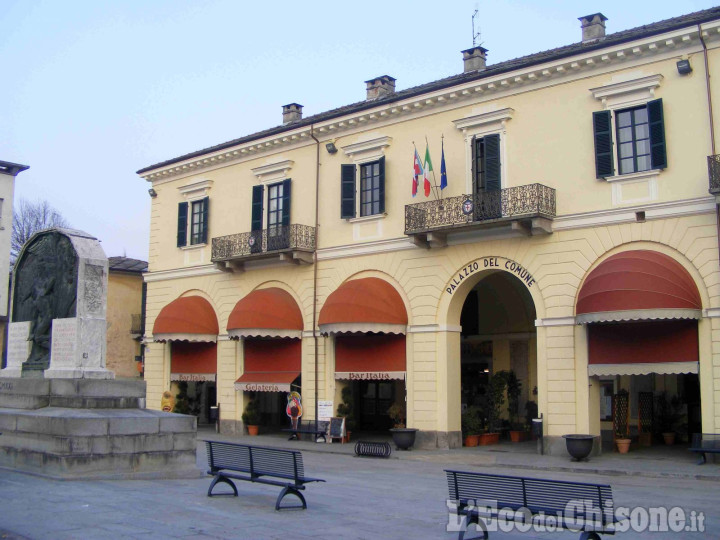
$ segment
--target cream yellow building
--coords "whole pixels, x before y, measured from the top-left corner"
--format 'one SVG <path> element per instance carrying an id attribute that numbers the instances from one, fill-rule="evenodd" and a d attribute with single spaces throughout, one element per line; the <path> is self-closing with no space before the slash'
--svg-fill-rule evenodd
<path id="1" fill-rule="evenodd" d="M 359 429 L 385 429 L 389 404 L 406 401 L 408 427 L 418 428 L 418 446 L 453 447 L 461 445 L 461 410 L 480 401 L 493 373 L 512 369 L 522 384 L 521 405 L 533 401 L 542 415 L 546 448 L 560 452 L 564 433 L 613 434 L 611 403 L 627 389 L 626 413 L 634 435 L 661 394 L 680 396 L 686 426 L 673 428 L 680 432 L 720 432 L 720 282 L 716 201 L 709 191 L 708 157 L 716 154 L 712 103 L 720 104 L 720 87 L 711 76 L 720 73 L 720 7 L 606 36 L 604 15 L 582 16 L 577 43 L 499 64 L 488 64 L 482 46 L 463 51 L 461 74 L 399 92 L 388 75 L 366 81 L 367 100 L 304 118 L 300 104 L 285 105 L 282 125 L 137 171 L 151 186 L 152 203 L 147 302 L 145 370 L 149 407 L 160 407 L 161 394 L 177 381 L 210 386 L 217 395 L 223 432 L 242 429 L 241 415 L 250 395 L 258 399 L 264 425 L 282 425 L 287 390 L 301 390 L 305 418 L 313 418 L 318 400 L 340 403 L 342 387 L 351 386 Z M 428 197 L 421 170 L 413 197 L 414 161 L 425 169 L 425 138 L 432 157 Z M 448 186 L 440 190 L 443 162 Z"/>
<path id="2" fill-rule="evenodd" d="M 108 257 L 108 262 L 107 327 L 106 367 L 115 373 L 116 378 L 139 378 L 142 373 L 142 358 L 141 341 L 144 330 L 143 326 L 144 322 L 143 312 L 144 292 L 143 273 L 147 271 L 148 262 L 121 256 Z"/>

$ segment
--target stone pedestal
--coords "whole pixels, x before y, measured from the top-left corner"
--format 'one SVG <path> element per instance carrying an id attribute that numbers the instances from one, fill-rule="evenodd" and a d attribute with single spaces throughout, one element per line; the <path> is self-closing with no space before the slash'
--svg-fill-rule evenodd
<path id="1" fill-rule="evenodd" d="M 5 369 L 0 370 L 0 377 L 20 377 L 22 372 L 22 364 L 29 357 L 31 345 L 28 339 L 31 322 L 10 322 L 8 330 L 7 359 L 7 364 Z"/>
<path id="2" fill-rule="evenodd" d="M 145 409 L 145 381 L 125 380 L 54 379 L 3 378 L 0 384 L 0 466 L 59 479 L 98 478 L 185 478 L 202 476 L 195 462 L 197 421 L 195 417 Z"/>

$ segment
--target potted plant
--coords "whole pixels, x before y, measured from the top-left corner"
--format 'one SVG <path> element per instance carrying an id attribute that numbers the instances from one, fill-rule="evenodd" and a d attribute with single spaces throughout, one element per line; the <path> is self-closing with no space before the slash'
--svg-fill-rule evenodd
<path id="1" fill-rule="evenodd" d="M 395 402 L 388 410 L 387 413 L 393 421 L 395 427 L 390 429 L 392 437 L 397 449 L 407 450 L 414 445 L 417 429 L 411 428 L 407 428 L 405 423 L 406 413 L 405 402 Z"/>
<path id="2" fill-rule="evenodd" d="M 486 396 L 487 432 L 482 435 L 480 441 L 480 445 L 496 444 L 499 440 L 501 421 L 501 416 L 506 386 L 506 376 L 507 372 L 501 371 L 494 374 L 490 379 Z"/>
<path id="3" fill-rule="evenodd" d="M 682 405 L 678 396 L 674 396 L 669 400 L 666 392 L 661 392 L 656 398 L 656 418 L 657 430 L 662 436 L 666 445 L 673 445 L 675 441 L 675 428 L 682 416 L 681 411 Z"/>
<path id="4" fill-rule="evenodd" d="M 630 449 L 631 439 L 627 437 L 627 435 L 621 432 L 617 432 L 615 442 L 619 453 L 628 453 L 629 449 Z"/>
<path id="5" fill-rule="evenodd" d="M 254 436 L 258 434 L 260 419 L 260 414 L 257 403 L 255 399 L 251 399 L 246 406 L 244 411 L 241 416 L 242 422 L 246 427 L 250 436 Z"/>
<path id="6" fill-rule="evenodd" d="M 521 442 L 525 437 L 525 432 L 522 425 L 519 421 L 519 403 L 522 387 L 522 383 L 517 377 L 514 371 L 511 370 L 506 373 L 505 379 L 508 404 L 508 411 L 510 427 L 510 437 L 512 442 Z"/>
<path id="7" fill-rule="evenodd" d="M 476 407 L 470 406 L 462 413 L 461 420 L 461 427 L 464 439 L 464 446 L 473 447 L 479 445 L 480 434 L 482 430 L 482 422 L 480 416 L 480 410 Z"/>
<path id="8" fill-rule="evenodd" d="M 351 433 L 356 427 L 356 423 L 353 411 L 352 390 L 351 386 L 345 386 L 341 392 L 342 403 L 338 404 L 337 411 L 338 416 L 345 418 L 345 438 L 344 442 L 349 442 Z"/>

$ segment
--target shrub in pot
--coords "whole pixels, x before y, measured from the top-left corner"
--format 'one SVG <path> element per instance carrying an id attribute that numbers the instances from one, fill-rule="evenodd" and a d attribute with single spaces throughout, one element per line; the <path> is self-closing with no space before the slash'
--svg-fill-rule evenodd
<path id="1" fill-rule="evenodd" d="M 388 409 L 387 413 L 393 421 L 395 427 L 390 429 L 392 437 L 397 449 L 407 450 L 414 445 L 417 429 L 406 427 L 406 413 L 405 402 L 396 402 Z"/>
<path id="2" fill-rule="evenodd" d="M 352 390 L 350 386 L 345 386 L 341 392 L 342 403 L 338 404 L 337 411 L 338 416 L 346 418 L 345 419 L 346 442 L 349 442 L 351 433 L 355 429 L 356 425 L 352 396 Z"/>
<path id="3" fill-rule="evenodd" d="M 252 399 L 247 404 L 244 411 L 241 416 L 243 424 L 247 427 L 249 435 L 257 435 L 260 421 L 260 414 L 256 400 Z"/>
<path id="4" fill-rule="evenodd" d="M 519 403 L 522 387 L 522 383 L 517 377 L 514 370 L 506 372 L 505 378 L 507 394 L 510 435 L 512 442 L 519 442 L 524 440 L 525 431 L 523 430 L 523 426 L 519 421 Z"/>
<path id="5" fill-rule="evenodd" d="M 461 417 L 461 427 L 464 439 L 464 445 L 470 447 L 477 446 L 479 442 L 479 438 L 482 430 L 482 422 L 480 416 L 480 410 L 476 407 L 471 406 L 464 411 Z"/>

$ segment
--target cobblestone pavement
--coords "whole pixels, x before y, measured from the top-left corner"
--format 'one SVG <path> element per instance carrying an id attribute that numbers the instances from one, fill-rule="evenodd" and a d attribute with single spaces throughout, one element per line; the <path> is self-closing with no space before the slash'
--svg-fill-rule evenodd
<path id="1" fill-rule="evenodd" d="M 277 538 L 364 539 L 377 538 L 452 539 L 458 536 L 446 531 L 448 521 L 444 467 L 612 484 L 616 507 L 681 507 L 689 527 L 693 510 L 697 527 L 702 512 L 704 532 L 662 533 L 632 530 L 616 535 L 620 538 L 720 538 L 720 468 L 716 463 L 697 467 L 694 458 L 681 453 L 677 459 L 664 458 L 621 460 L 614 456 L 595 458 L 587 463 L 570 465 L 567 459 L 508 451 L 475 451 L 468 449 L 446 452 L 394 452 L 391 459 L 354 458 L 351 445 L 322 445 L 304 441 L 288 443 L 282 437 L 253 439 L 258 443 L 302 449 L 307 475 L 326 479 L 327 483 L 309 484 L 305 492 L 308 510 L 277 512 L 273 508 L 280 488 L 237 481 L 240 497 L 206 497 L 210 477 L 181 480 L 123 480 L 59 481 L 0 469 L 0 539 L 78 539 L 173 538 L 194 539 Z M 578 533 L 518 532 L 490 533 L 496 539 L 577 538 Z M 198 467 L 205 466 L 204 445 L 198 442 Z M 243 440 L 203 432 L 198 436 Z M 638 525 L 642 525 L 643 510 L 637 510 Z"/>

